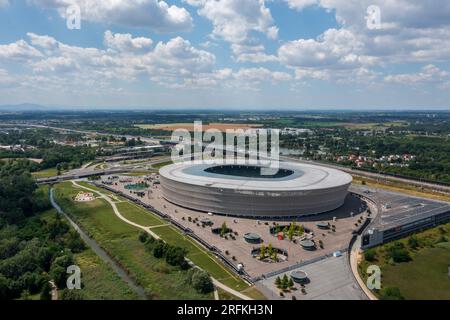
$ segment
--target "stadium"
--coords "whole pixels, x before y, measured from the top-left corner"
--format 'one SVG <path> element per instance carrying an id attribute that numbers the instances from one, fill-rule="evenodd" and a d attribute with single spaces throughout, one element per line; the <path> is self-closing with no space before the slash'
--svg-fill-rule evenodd
<path id="1" fill-rule="evenodd" d="M 350 175 L 335 169 L 310 164 L 287 162 L 280 162 L 279 169 L 276 173 L 269 175 L 262 175 L 262 166 L 229 164 L 220 165 L 195 162 L 178 163 L 163 167 L 160 171 L 160 178 L 163 197 L 168 201 L 179 206 L 203 212 L 233 216 L 260 218 L 285 218 L 319 214 L 333 210 L 343 205 L 353 178 Z"/>

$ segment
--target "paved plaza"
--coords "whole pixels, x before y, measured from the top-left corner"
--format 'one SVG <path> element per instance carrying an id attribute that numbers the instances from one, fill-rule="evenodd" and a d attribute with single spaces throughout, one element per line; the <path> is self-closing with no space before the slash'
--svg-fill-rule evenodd
<path id="1" fill-rule="evenodd" d="M 280 291 L 274 284 L 276 276 L 274 276 L 258 282 L 257 287 L 270 299 L 281 299 L 290 300 L 294 295 L 297 300 L 363 300 L 367 298 L 354 278 L 350 269 L 349 263 L 345 254 L 340 257 L 331 257 L 323 259 L 314 263 L 309 264 L 294 270 L 300 270 L 305 271 L 308 275 L 309 282 L 305 286 L 305 293 L 302 293 L 300 285 L 296 284 L 294 289 L 289 292 L 285 292 L 282 298 L 279 293 Z M 285 274 L 289 276 L 291 271 L 279 274 L 280 278 Z"/>
<path id="2" fill-rule="evenodd" d="M 356 197 L 349 195 L 346 200 L 344 206 L 334 211 L 316 216 L 304 217 L 298 219 L 296 223 L 302 225 L 313 232 L 312 238 L 318 243 L 320 239 L 323 243 L 323 248 L 318 247 L 313 251 L 307 251 L 298 244 L 290 241 L 288 239 L 280 240 L 270 233 L 270 227 L 277 223 L 281 225 L 288 225 L 292 220 L 287 221 L 277 220 L 261 220 L 249 219 L 219 215 L 209 215 L 203 212 L 198 212 L 169 203 L 161 195 L 160 184 L 154 184 L 147 189 L 144 197 L 139 197 L 132 191 L 124 189 L 125 184 L 141 182 L 144 177 L 128 177 L 128 182 L 120 182 L 118 178 L 109 187 L 134 197 L 152 206 L 156 209 L 169 215 L 179 223 L 188 228 L 204 240 L 217 248 L 237 265 L 242 264 L 247 272 L 253 279 L 272 272 L 332 253 L 338 250 L 346 249 L 350 241 L 353 231 L 357 228 L 355 224 L 362 217 L 366 216 L 366 204 Z M 261 236 L 264 246 L 270 244 L 274 247 L 288 251 L 288 260 L 277 262 L 262 262 L 252 256 L 251 251 L 261 245 L 248 243 L 243 239 L 244 234 L 249 232 L 256 233 Z M 210 230 L 214 228 L 219 228 L 225 222 L 227 226 L 237 233 L 236 240 L 222 238 Z M 335 225 L 335 231 L 319 229 L 316 224 L 323 221 Z M 203 227 L 200 222 L 192 223 L 196 218 L 200 220 L 206 218 L 210 219 L 214 225 Z M 336 219 L 333 223 L 334 216 Z"/>

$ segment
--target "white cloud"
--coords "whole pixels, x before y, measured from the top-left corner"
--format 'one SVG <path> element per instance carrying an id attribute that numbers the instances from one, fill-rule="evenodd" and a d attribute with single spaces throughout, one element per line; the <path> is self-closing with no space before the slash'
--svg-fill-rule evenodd
<path id="1" fill-rule="evenodd" d="M 5 7 L 9 5 L 9 1 L 7 0 L 0 0 L 0 8 Z"/>
<path id="2" fill-rule="evenodd" d="M 305 8 L 313 5 L 317 5 L 319 2 L 319 0 L 285 0 L 283 1 L 287 2 L 289 7 L 293 9 L 301 10 Z"/>
<path id="3" fill-rule="evenodd" d="M 9 85 L 13 84 L 16 80 L 14 77 L 9 74 L 7 70 L 1 69 L 0 70 L 0 88 L 9 86 Z"/>
<path id="4" fill-rule="evenodd" d="M 114 34 L 109 30 L 104 33 L 104 42 L 107 47 L 115 50 L 124 52 L 125 51 L 133 51 L 148 50 L 151 46 L 153 42 L 150 38 L 141 37 L 133 38 L 131 34 L 124 34 L 116 33 Z"/>
<path id="5" fill-rule="evenodd" d="M 212 37 L 222 39 L 234 45 L 232 49 L 237 61 L 262 62 L 271 61 L 275 60 L 274 57 L 267 55 L 261 50 L 261 46 L 250 33 L 254 32 L 263 34 L 269 39 L 277 39 L 278 35 L 278 29 L 275 25 L 270 11 L 265 5 L 265 0 L 184 0 L 189 4 L 198 8 L 198 14 L 206 18 L 212 22 L 213 26 Z M 255 49 L 251 46 L 256 46 L 258 52 L 254 53 Z M 244 52 L 243 49 L 249 49 Z"/>
<path id="6" fill-rule="evenodd" d="M 150 28 L 159 32 L 173 32 L 190 30 L 192 27 L 192 18 L 187 10 L 184 8 L 173 5 L 169 6 L 166 2 L 157 0 L 55 0 L 28 0 L 28 2 L 41 7 L 57 9 L 62 17 L 65 17 L 66 8 L 70 5 L 75 4 L 79 5 L 81 9 L 81 19 L 94 22 L 98 22 L 110 24 L 116 24 L 134 27 L 143 27 Z"/>
<path id="7" fill-rule="evenodd" d="M 410 62 L 422 62 L 434 59 L 444 60 L 450 58 L 450 2 L 439 0 L 423 0 L 417 1 L 401 0 L 292 0 L 286 0 L 291 8 L 302 10 L 307 6 L 316 5 L 335 13 L 337 21 L 341 24 L 342 28 L 352 33 L 363 45 L 364 55 L 377 57 L 385 63 Z M 379 6 L 381 15 L 381 29 L 368 29 L 367 24 L 367 8 L 371 5 Z"/>
<path id="8" fill-rule="evenodd" d="M 313 67 L 348 68 L 352 68 L 360 65 L 365 58 L 361 56 L 362 44 L 350 31 L 343 29 L 329 29 L 317 39 L 302 39 L 285 43 L 280 47 L 278 52 L 280 60 L 288 66 L 299 67 Z"/>
<path id="9" fill-rule="evenodd" d="M 267 38 L 274 39 L 277 37 L 278 29 L 275 25 L 269 9 L 265 5 L 265 0 L 185 0 L 188 4 L 198 7 L 198 11 L 199 15 L 204 16 L 213 23 L 213 35 L 232 43 L 240 43 L 246 41 L 250 32 L 254 31 L 266 34 Z"/>
<path id="10" fill-rule="evenodd" d="M 5 58 L 3 59 L 21 60 L 25 60 L 37 58 L 42 57 L 42 53 L 35 48 L 29 45 L 26 41 L 22 40 L 18 40 L 17 42 L 9 44 L 4 45 L 0 45 L 0 59 Z"/>
<path id="11" fill-rule="evenodd" d="M 423 67 L 420 72 L 414 73 L 397 74 L 393 75 L 389 75 L 384 78 L 385 81 L 391 83 L 411 84 L 424 83 L 439 83 L 443 81 L 448 78 L 449 74 L 448 72 L 440 69 L 434 65 L 430 64 Z"/>
<path id="12" fill-rule="evenodd" d="M 272 61 L 276 61 L 279 59 L 275 56 L 266 54 L 264 46 L 260 44 L 254 44 L 250 45 L 244 44 L 232 44 L 231 46 L 233 54 L 236 58 L 236 61 L 241 62 L 245 62 L 262 63 Z"/>
<path id="13" fill-rule="evenodd" d="M 294 68 L 298 79 L 307 77 L 326 80 L 343 80 L 346 74 L 349 81 L 356 81 L 360 74 L 370 73 L 376 78 L 378 73 L 370 70 L 373 66 L 384 67 L 394 64 L 405 63 L 433 63 L 437 61 L 448 61 L 450 57 L 450 5 L 449 1 L 431 0 L 416 1 L 400 0 L 285 0 L 290 8 L 300 11 L 309 6 L 319 6 L 335 14 L 337 20 L 340 25 L 340 29 L 329 29 L 315 39 L 300 39 L 283 44 L 279 49 L 278 53 L 280 61 L 288 67 Z M 367 27 L 367 9 L 371 4 L 380 7 L 381 19 L 381 29 L 371 29 Z"/>

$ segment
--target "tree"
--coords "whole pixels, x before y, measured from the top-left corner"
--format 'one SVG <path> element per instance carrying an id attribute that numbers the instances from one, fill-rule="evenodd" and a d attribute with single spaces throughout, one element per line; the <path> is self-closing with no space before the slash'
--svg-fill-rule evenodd
<path id="1" fill-rule="evenodd" d="M 281 282 L 281 289 L 286 290 L 288 288 L 289 284 L 289 280 L 286 274 L 284 274 L 284 275 Z"/>
<path id="2" fill-rule="evenodd" d="M 298 236 L 302 236 L 304 233 L 304 229 L 303 225 L 299 225 L 297 228 L 297 230 Z"/>
<path id="3" fill-rule="evenodd" d="M 66 269 L 58 265 L 57 265 L 53 267 L 52 268 L 50 272 L 50 276 L 54 281 L 57 287 L 61 289 L 65 287 L 66 285 L 67 276 Z"/>
<path id="4" fill-rule="evenodd" d="M 291 223 L 289 227 L 288 233 L 288 237 L 289 241 L 292 241 L 293 239 L 294 234 L 296 227 L 295 229 L 295 224 Z"/>
<path id="5" fill-rule="evenodd" d="M 289 288 L 293 288 L 294 287 L 294 283 L 292 279 L 293 278 L 289 278 L 288 285 Z"/>
<path id="6" fill-rule="evenodd" d="M 227 222 L 223 222 L 223 225 L 222 223 L 220 234 L 222 238 L 227 232 L 228 230 L 226 223 Z"/>
<path id="7" fill-rule="evenodd" d="M 187 269 L 188 265 L 187 261 L 185 259 L 186 252 L 185 249 L 181 248 L 182 247 L 169 246 L 167 250 L 165 255 L 167 263 L 174 266 L 179 266 L 183 269 Z"/>
<path id="8" fill-rule="evenodd" d="M 11 298 L 10 294 L 10 283 L 8 279 L 1 274 L 0 275 L 0 300 L 6 300 Z"/>
<path id="9" fill-rule="evenodd" d="M 205 294 L 212 292 L 214 289 L 213 283 L 211 278 L 207 272 L 202 270 L 196 269 L 192 276 L 192 278 L 191 282 L 193 287 L 196 291 L 200 293 Z"/>
<path id="10" fill-rule="evenodd" d="M 271 243 L 269 243 L 267 247 L 267 255 L 270 257 L 272 257 L 273 251 L 273 247 Z"/>
<path id="11" fill-rule="evenodd" d="M 279 276 L 277 276 L 274 283 L 276 286 L 276 287 L 280 289 L 282 284 L 282 282 Z"/>
<path id="12" fill-rule="evenodd" d="M 261 245 L 260 250 L 260 259 L 263 260 L 265 258 L 266 254 L 265 246 L 263 245 Z"/>
<path id="13" fill-rule="evenodd" d="M 51 300 L 52 296 L 51 297 L 52 286 L 51 288 L 49 281 L 45 282 L 41 290 L 40 295 L 40 300 Z"/>
<path id="14" fill-rule="evenodd" d="M 276 250 L 273 250 L 272 257 L 271 257 L 274 262 L 278 262 L 278 255 Z"/>
<path id="15" fill-rule="evenodd" d="M 62 290 L 61 296 L 61 300 L 84 300 L 84 296 L 81 290 L 73 289 L 69 289 L 65 288 L 67 289 Z"/>
<path id="16" fill-rule="evenodd" d="M 148 233 L 144 231 L 140 232 L 140 233 L 138 238 L 141 243 L 145 243 L 148 239 Z"/>
<path id="17" fill-rule="evenodd" d="M 153 249 L 153 253 L 154 257 L 159 258 L 165 257 L 164 256 L 166 252 L 166 246 L 164 242 L 160 240 L 159 239 Z"/>

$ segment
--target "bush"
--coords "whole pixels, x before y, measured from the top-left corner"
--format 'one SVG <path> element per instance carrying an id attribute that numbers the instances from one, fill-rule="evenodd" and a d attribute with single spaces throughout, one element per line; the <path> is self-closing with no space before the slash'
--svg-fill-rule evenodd
<path id="1" fill-rule="evenodd" d="M 191 283 L 192 285 L 195 290 L 199 293 L 206 294 L 211 292 L 215 289 L 213 285 L 212 280 L 208 273 L 202 270 L 196 269 L 192 272 Z"/>
<path id="2" fill-rule="evenodd" d="M 54 267 L 53 266 L 50 272 L 50 276 L 54 281 L 57 287 L 60 289 L 64 288 L 66 286 L 66 282 L 67 278 L 66 269 L 58 265 Z"/>
<path id="3" fill-rule="evenodd" d="M 138 238 L 141 243 L 143 243 L 147 242 L 149 236 L 147 232 L 142 231 L 142 233 L 141 231 Z"/>
<path id="4" fill-rule="evenodd" d="M 61 300 L 84 300 L 84 297 L 82 291 L 80 290 L 72 289 L 74 290 L 64 289 L 61 294 Z"/>
<path id="5" fill-rule="evenodd" d="M 392 245 L 388 247 L 387 252 L 388 257 L 394 261 L 395 262 L 407 262 L 412 260 L 412 259 L 409 253 L 404 247 L 402 243 L 397 241 L 392 244 Z"/>
<path id="6" fill-rule="evenodd" d="M 419 241 L 417 237 L 418 236 L 412 235 L 408 238 L 408 246 L 412 248 L 413 249 L 417 249 L 415 248 L 419 247 Z"/>
<path id="7" fill-rule="evenodd" d="M 182 248 L 181 247 L 169 246 L 167 250 L 165 255 L 167 263 L 174 266 L 179 266 L 183 269 L 187 269 L 188 265 L 187 260 L 186 262 L 185 257 L 186 251 Z"/>
<path id="8" fill-rule="evenodd" d="M 153 253 L 154 257 L 159 258 L 163 258 L 165 255 L 167 248 L 166 244 L 162 241 L 160 240 L 159 239 L 153 248 Z"/>
<path id="9" fill-rule="evenodd" d="M 373 249 L 368 249 L 364 251 L 364 256 L 365 260 L 371 262 L 375 260 L 376 256 L 375 250 Z"/>
<path id="10" fill-rule="evenodd" d="M 380 299 L 383 300 L 404 300 L 404 298 L 401 293 L 399 288 L 395 287 L 385 287 L 387 288 L 382 288 L 380 291 Z"/>

